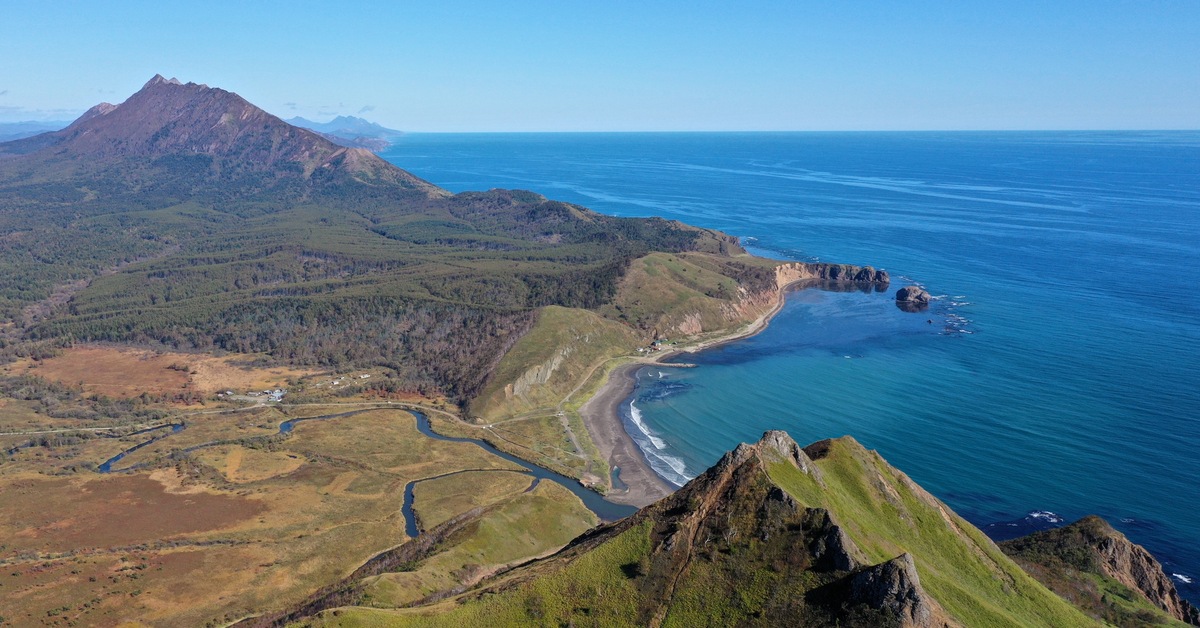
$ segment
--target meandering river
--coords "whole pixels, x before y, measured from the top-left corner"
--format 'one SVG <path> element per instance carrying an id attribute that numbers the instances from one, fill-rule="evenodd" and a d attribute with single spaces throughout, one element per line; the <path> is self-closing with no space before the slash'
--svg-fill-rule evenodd
<path id="1" fill-rule="evenodd" d="M 422 435 L 435 440 L 473 444 L 496 456 L 522 468 L 532 478 L 531 489 L 538 482 L 545 480 L 556 482 L 577 496 L 587 508 L 604 521 L 615 521 L 636 512 L 636 507 L 609 502 L 599 494 L 582 486 L 574 479 L 537 466 L 499 450 L 482 440 L 473 438 L 444 436 L 433 430 L 429 418 L 420 411 L 398 408 L 391 411 L 410 414 L 415 420 L 417 429 Z M 126 472 L 143 468 L 143 463 L 115 470 L 113 466 L 131 453 L 186 429 L 185 423 L 156 426 L 130 435 L 154 432 L 170 428 L 168 433 L 160 434 L 126 449 L 97 466 L 98 473 Z M 409 481 L 405 487 L 402 508 L 407 535 L 414 538 L 420 535 L 421 531 L 413 508 L 415 485 L 421 482 L 479 469 L 467 469 Z M 390 410 L 385 408 L 371 408 L 316 416 L 289 419 L 280 423 L 277 434 L 282 435 L 290 434 L 300 422 L 349 418 L 364 413 Z M 209 447 L 232 444 L 228 441 L 216 440 L 185 448 L 179 451 L 191 452 Z"/>

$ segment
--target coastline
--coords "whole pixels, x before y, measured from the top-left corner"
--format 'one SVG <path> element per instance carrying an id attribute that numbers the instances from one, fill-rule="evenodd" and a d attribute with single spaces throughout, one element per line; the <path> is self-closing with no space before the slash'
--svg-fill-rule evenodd
<path id="1" fill-rule="evenodd" d="M 620 413 L 620 407 L 633 391 L 636 384 L 635 372 L 646 365 L 659 364 L 668 359 L 683 354 L 694 353 L 754 336 L 766 329 L 770 321 L 784 306 L 787 292 L 805 280 L 791 282 L 779 287 L 774 301 L 769 310 L 750 323 L 726 335 L 705 340 L 648 358 L 632 358 L 630 362 L 615 367 L 598 391 L 580 407 L 579 411 L 592 439 L 611 468 L 620 468 L 619 478 L 627 487 L 625 491 L 610 490 L 606 496 L 608 500 L 641 508 L 651 504 L 673 493 L 675 488 L 651 468 L 642 451 L 625 429 Z"/>

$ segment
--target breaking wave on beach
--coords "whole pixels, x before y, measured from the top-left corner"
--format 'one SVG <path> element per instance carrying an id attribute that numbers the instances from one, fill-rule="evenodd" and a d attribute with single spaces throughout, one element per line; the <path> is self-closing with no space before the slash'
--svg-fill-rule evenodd
<path id="1" fill-rule="evenodd" d="M 627 424 L 635 429 L 628 430 L 631 437 L 639 448 L 647 462 L 653 471 L 665 480 L 677 487 L 681 487 L 692 479 L 695 475 L 689 474 L 685 463 L 681 458 L 666 453 L 667 444 L 648 427 L 644 422 L 641 411 L 637 407 L 634 399 L 630 399 L 627 408 L 628 412 L 622 413 L 628 420 Z"/>
<path id="2" fill-rule="evenodd" d="M 658 450 L 662 450 L 666 448 L 666 443 L 660 438 L 655 435 L 644 423 L 641 412 L 635 405 L 635 401 L 631 399 L 629 402 L 629 411 L 630 419 L 644 437 Z"/>

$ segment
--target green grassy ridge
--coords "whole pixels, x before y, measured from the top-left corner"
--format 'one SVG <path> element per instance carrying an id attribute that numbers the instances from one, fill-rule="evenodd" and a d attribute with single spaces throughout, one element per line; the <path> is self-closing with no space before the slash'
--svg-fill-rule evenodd
<path id="1" fill-rule="evenodd" d="M 409 604 L 423 597 L 459 585 L 461 579 L 469 578 L 481 570 L 530 558 L 561 546 L 597 523 L 595 516 L 564 488 L 553 482 L 543 482 L 530 492 L 517 492 L 485 506 L 483 515 L 463 531 L 446 541 L 441 551 L 415 566 L 411 571 L 370 577 L 363 583 L 364 605 L 384 608 Z"/>
<path id="2" fill-rule="evenodd" d="M 774 262 L 749 256 L 726 258 L 698 252 L 686 253 L 654 252 L 636 260 L 621 281 L 614 299 L 597 309 L 600 314 L 646 333 L 657 331 L 661 334 L 677 333 L 687 318 L 699 323 L 701 333 L 729 328 L 746 321 L 735 313 L 735 308 L 744 296 L 740 289 L 755 293 L 774 288 Z"/>
<path id="3" fill-rule="evenodd" d="M 968 626 L 1088 626 L 1096 623 L 1030 577 L 981 532 L 917 486 L 903 474 L 847 436 L 833 441 L 827 455 L 817 461 L 825 486 L 792 465 L 782 461 L 769 465 L 770 476 L 785 490 L 808 506 L 826 508 L 871 562 L 880 563 L 906 552 L 914 557 L 923 587 L 956 619 Z"/>
<path id="4" fill-rule="evenodd" d="M 814 591 L 841 578 L 843 573 L 814 569 L 804 547 L 822 529 L 821 518 L 840 526 L 868 563 L 881 563 L 907 552 L 914 558 L 923 589 L 952 620 L 968 626 L 1091 626 L 1099 624 L 1028 576 L 982 534 L 881 459 L 847 437 L 830 442 L 810 475 L 775 450 L 759 446 L 746 463 L 732 454 L 680 492 L 618 524 L 581 537 L 557 555 L 498 576 L 483 589 L 437 605 L 400 612 L 349 608 L 325 612 L 315 619 L 316 625 L 540 625 L 619 626 L 643 625 L 655 612 L 665 626 L 753 624 L 784 616 L 813 625 L 887 625 L 897 618 L 861 606 L 835 611 L 809 600 Z M 796 500 L 804 522 L 772 518 L 770 502 L 791 513 L 772 492 L 781 489 Z M 683 555 L 678 543 L 694 543 Z"/>
<path id="5" fill-rule="evenodd" d="M 635 564 L 650 552 L 652 524 L 646 520 L 584 554 L 558 571 L 545 568 L 546 577 L 535 577 L 506 585 L 511 587 L 498 594 L 488 594 L 477 602 L 459 606 L 450 604 L 430 609 L 407 609 L 403 612 L 357 608 L 334 609 L 305 622 L 319 626 L 428 626 L 432 627 L 561 625 L 560 618 L 571 617 L 577 627 L 632 627 L 640 625 L 636 620 L 638 607 L 644 596 L 622 566 Z"/>

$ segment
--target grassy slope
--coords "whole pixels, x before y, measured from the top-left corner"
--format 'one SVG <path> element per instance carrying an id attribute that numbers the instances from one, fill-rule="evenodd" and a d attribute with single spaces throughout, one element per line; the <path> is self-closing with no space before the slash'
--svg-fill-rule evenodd
<path id="1" fill-rule="evenodd" d="M 729 276 L 723 259 L 702 253 L 652 253 L 635 261 L 620 284 L 614 301 L 597 309 L 605 317 L 622 322 L 647 333 L 657 331 L 661 334 L 676 334 L 681 326 L 692 327 L 698 323 L 705 332 L 728 328 L 740 321 L 731 308 L 738 300 L 738 282 Z M 739 262 L 754 265 L 773 265 L 771 261 L 742 255 L 737 257 Z"/>
<path id="2" fill-rule="evenodd" d="M 503 356 L 482 393 L 472 402 L 472 414 L 495 426 L 496 434 L 489 440 L 502 449 L 527 457 L 532 449 L 540 458 L 534 461 L 578 478 L 587 472 L 602 480 L 608 477 L 607 464 L 600 457 L 577 410 L 601 386 L 620 357 L 636 355 L 634 349 L 659 334 L 694 336 L 725 332 L 761 314 L 757 308 L 737 308 L 742 296 L 732 263 L 756 267 L 771 267 L 773 262 L 745 255 L 727 256 L 702 252 L 672 254 L 653 252 L 634 261 L 620 282 L 613 302 L 592 310 L 551 306 L 540 309 L 537 323 Z M 561 424 L 566 421 L 580 447 L 576 448 Z"/>
<path id="3" fill-rule="evenodd" d="M 544 482 L 528 493 L 524 492 L 525 486 L 496 498 L 479 521 L 469 526 L 465 532 L 446 541 L 444 550 L 417 565 L 410 571 L 385 574 L 368 579 L 364 597 L 366 605 L 386 607 L 411 603 L 425 596 L 457 586 L 464 581 L 471 581 L 501 566 L 530 558 L 557 549 L 598 522 L 594 515 L 563 487 L 553 482 Z"/>
<path id="4" fill-rule="evenodd" d="M 472 405 L 472 414 L 493 426 L 487 435 L 490 442 L 504 450 L 529 459 L 531 451 L 538 454 L 532 461 L 574 477 L 582 477 L 586 472 L 603 479 L 608 477 L 608 469 L 576 410 L 591 390 L 585 384 L 592 380 L 601 381 L 611 358 L 632 354 L 638 343 L 632 330 L 587 310 L 549 306 L 540 310 L 536 324 L 501 359 L 484 391 Z"/>
<path id="5" fill-rule="evenodd" d="M 557 618 L 574 617 L 576 626 L 618 627 L 632 626 L 642 595 L 622 569 L 622 565 L 634 564 L 651 550 L 649 522 L 628 530 L 581 557 L 552 577 L 542 577 L 504 594 L 487 597 L 479 603 L 456 606 L 449 602 L 432 610 L 450 611 L 432 615 L 429 608 L 406 611 L 392 611 L 357 608 L 340 609 L 322 614 L 315 621 L 315 625 L 348 626 L 428 626 L 432 627 L 558 625 Z"/>
<path id="6" fill-rule="evenodd" d="M 905 552 L 913 554 L 924 588 L 953 616 L 968 626 L 1070 626 L 1094 624 L 1087 617 L 1035 581 L 1005 556 L 983 533 L 959 517 L 874 453 L 867 451 L 850 438 L 837 439 L 828 456 L 816 462 L 826 481 L 824 489 L 794 466 L 781 462 L 771 466 L 770 473 L 778 484 L 806 505 L 827 508 L 871 562 L 883 562 Z"/>
<path id="7" fill-rule="evenodd" d="M 514 345 L 497 366 L 490 382 L 473 406 L 475 412 L 490 422 L 538 412 L 553 411 L 564 398 L 603 361 L 613 357 L 632 353 L 638 344 L 635 334 L 627 327 L 605 319 L 587 310 L 551 306 L 542 309 L 533 328 Z"/>

